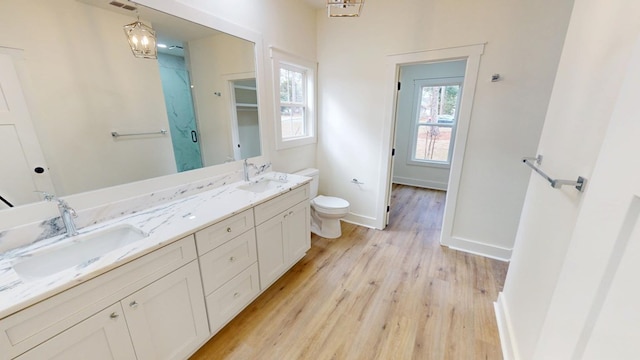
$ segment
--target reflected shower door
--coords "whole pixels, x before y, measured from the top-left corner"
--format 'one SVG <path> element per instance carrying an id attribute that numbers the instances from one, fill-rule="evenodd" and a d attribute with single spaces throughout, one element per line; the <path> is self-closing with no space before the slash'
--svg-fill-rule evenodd
<path id="1" fill-rule="evenodd" d="M 169 123 L 175 159 L 178 172 L 195 169 L 202 167 L 202 159 L 199 141 L 199 135 L 196 122 L 188 72 L 185 65 L 183 57 L 158 53 L 158 60 L 165 102 Z"/>

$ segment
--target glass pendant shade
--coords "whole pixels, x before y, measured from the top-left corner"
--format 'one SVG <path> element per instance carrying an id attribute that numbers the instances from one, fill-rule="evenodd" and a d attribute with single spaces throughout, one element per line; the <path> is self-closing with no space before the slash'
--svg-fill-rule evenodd
<path id="1" fill-rule="evenodd" d="M 124 26 L 124 31 L 127 37 L 130 46 L 134 56 L 140 58 L 157 59 L 156 34 L 152 28 L 144 24 L 138 20 L 138 21 Z"/>
<path id="2" fill-rule="evenodd" d="M 358 17 L 364 3 L 364 0 L 327 0 L 327 4 L 328 14 L 329 17 Z"/>

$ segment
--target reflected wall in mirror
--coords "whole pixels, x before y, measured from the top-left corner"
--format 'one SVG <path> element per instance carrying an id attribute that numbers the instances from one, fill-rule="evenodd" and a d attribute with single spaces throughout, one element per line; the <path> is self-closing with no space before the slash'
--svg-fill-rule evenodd
<path id="1" fill-rule="evenodd" d="M 52 191 L 61 196 L 112 186 L 260 155 L 260 139 L 255 81 L 255 48 L 253 43 L 191 22 L 125 1 L 118 1 L 126 7 L 111 5 L 109 0 L 2 0 L 0 4 L 0 54 L 12 60 L 0 73 L 13 66 L 29 113 L 9 122 L 0 116 L 0 144 L 14 144 L 2 147 L 3 155 L 10 154 L 11 161 L 0 162 L 3 175 L 0 179 L 0 196 L 16 205 L 40 200 L 34 189 Z M 162 47 L 157 60 L 134 58 L 122 28 L 136 20 L 137 13 L 127 7 L 137 7 L 141 21 L 153 27 Z M 14 90 L 0 77 L 0 92 L 9 93 Z M 152 133 L 147 135 L 112 137 L 112 132 L 123 134 Z M 29 123 L 33 125 L 32 137 L 24 128 Z M 9 104 L 0 104 L 0 113 L 9 108 Z M 246 98 L 247 93 L 253 87 L 253 98 Z M 36 167 L 42 167 L 45 172 L 35 173 Z M 40 158 L 30 154 L 40 151 Z M 3 201 L 0 209 L 8 207 Z"/>

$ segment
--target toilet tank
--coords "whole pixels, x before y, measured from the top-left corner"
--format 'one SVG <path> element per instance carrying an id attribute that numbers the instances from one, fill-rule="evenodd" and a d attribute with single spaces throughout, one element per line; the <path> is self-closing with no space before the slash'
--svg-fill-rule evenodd
<path id="1" fill-rule="evenodd" d="M 310 197 L 311 199 L 315 198 L 318 194 L 319 176 L 319 170 L 314 168 L 309 168 L 293 173 L 297 175 L 307 176 L 312 178 L 312 180 L 310 184 Z"/>

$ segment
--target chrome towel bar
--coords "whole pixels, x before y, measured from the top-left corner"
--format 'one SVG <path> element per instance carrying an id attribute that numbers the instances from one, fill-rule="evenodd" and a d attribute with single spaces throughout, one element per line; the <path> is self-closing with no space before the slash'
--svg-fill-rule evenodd
<path id="1" fill-rule="evenodd" d="M 163 129 L 158 130 L 160 131 L 154 132 L 132 133 L 128 133 L 122 134 L 115 131 L 111 132 L 111 136 L 115 138 L 127 136 L 132 136 L 151 135 L 165 135 L 167 132 L 167 130 Z"/>
<path id="2" fill-rule="evenodd" d="M 536 165 L 540 165 L 542 161 L 542 155 L 538 155 L 536 158 L 526 157 L 522 159 L 523 163 L 524 163 L 535 171 L 544 178 L 550 183 L 552 187 L 558 189 L 565 185 L 574 186 L 578 191 L 583 192 L 587 179 L 579 175 L 577 181 L 568 180 L 554 179 L 549 176 L 540 169 Z"/>

